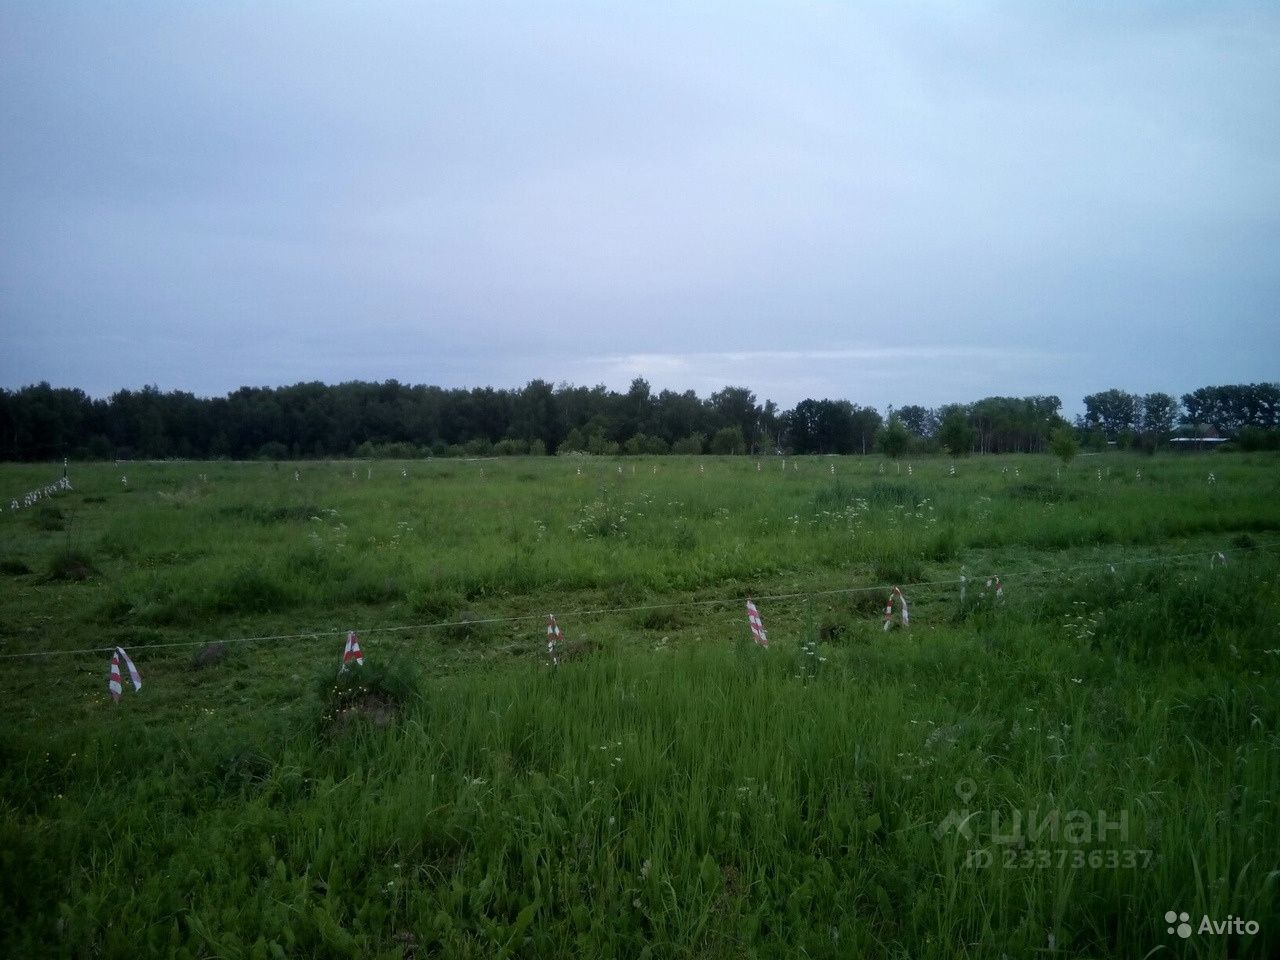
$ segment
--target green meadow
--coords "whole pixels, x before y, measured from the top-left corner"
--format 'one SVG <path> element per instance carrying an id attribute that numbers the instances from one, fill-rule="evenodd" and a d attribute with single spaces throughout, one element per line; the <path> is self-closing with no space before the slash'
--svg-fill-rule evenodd
<path id="1" fill-rule="evenodd" d="M 922 958 L 1277 957 L 1280 942 L 1280 458 L 1264 453 L 1168 456 L 972 457 L 894 462 L 872 457 L 511 458 L 479 461 L 71 464 L 72 488 L 15 512 L 8 501 L 59 476 L 53 465 L 0 465 L 0 644 L 5 732 L 0 748 L 0 955 L 8 957 Z M 109 647 L 131 654 L 144 680 L 114 704 L 106 689 Z M 911 623 L 882 628 L 889 584 L 903 587 Z M 366 665 L 338 674 L 345 632 L 357 630 Z M 745 598 L 755 597 L 771 644 L 750 641 Z M 545 654 L 548 613 L 566 634 L 558 664 Z M 1247 920 L 1255 931 L 1199 932 L 1202 921 Z M 1167 911 L 1188 913 L 1191 936 L 1168 933 Z"/>

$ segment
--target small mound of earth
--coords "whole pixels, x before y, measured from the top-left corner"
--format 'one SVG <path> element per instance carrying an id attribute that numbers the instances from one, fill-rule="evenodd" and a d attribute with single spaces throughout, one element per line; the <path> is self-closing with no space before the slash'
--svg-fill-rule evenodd
<path id="1" fill-rule="evenodd" d="M 560 662 L 569 661 L 585 658 L 599 651 L 601 646 L 598 642 L 590 639 L 582 639 L 562 642 L 556 645 L 554 654 L 549 654 L 550 659 Z"/>
<path id="2" fill-rule="evenodd" d="M 336 726 L 344 726 L 362 717 L 366 718 L 377 727 L 386 727 L 398 717 L 401 707 L 399 703 L 384 693 L 377 691 L 370 691 L 352 698 L 342 705 L 336 708 L 332 717 L 332 723 Z"/>
<path id="3" fill-rule="evenodd" d="M 228 651 L 227 645 L 222 642 L 214 642 L 208 644 L 195 654 L 192 660 L 192 669 L 199 669 L 217 664 L 227 657 Z"/>
<path id="4" fill-rule="evenodd" d="M 59 564 L 50 572 L 49 580 L 56 580 L 82 582 L 88 580 L 95 571 L 91 566 L 84 562 L 77 560 L 69 560 Z"/>

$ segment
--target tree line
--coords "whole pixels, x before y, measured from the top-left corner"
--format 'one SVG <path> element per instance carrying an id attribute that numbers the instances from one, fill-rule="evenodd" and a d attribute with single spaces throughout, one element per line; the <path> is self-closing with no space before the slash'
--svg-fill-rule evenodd
<path id="1" fill-rule="evenodd" d="M 1112 389 L 1084 397 L 1085 411 L 1075 425 L 1086 438 L 1101 438 L 1128 447 L 1151 448 L 1171 436 L 1178 425 L 1190 436 L 1215 436 L 1236 438 L 1245 449 L 1275 448 L 1275 433 L 1280 424 L 1280 383 L 1264 383 L 1203 387 L 1182 396 L 1180 401 L 1167 393 L 1158 392 L 1140 395 Z"/>
<path id="2" fill-rule="evenodd" d="M 122 390 L 102 400 L 80 390 L 40 384 L 0 392 L 0 459 L 15 461 L 82 459 L 411 457 L 582 453 L 601 454 L 857 454 L 1045 452 L 1055 432 L 1070 431 L 1081 444 L 1156 448 L 1177 431 L 1237 437 L 1246 448 L 1280 447 L 1280 384 L 1205 387 L 1177 399 L 1165 393 L 1138 395 L 1114 389 L 1084 397 L 1085 412 L 1072 426 L 1063 417 L 1057 396 L 995 397 L 934 408 L 912 405 L 881 412 L 840 399 L 805 399 L 788 411 L 740 386 L 728 386 L 701 399 L 694 391 L 653 390 L 639 377 L 623 392 L 535 380 L 518 389 L 454 389 L 389 382 L 303 383 L 275 388 L 243 387 L 222 397 L 198 397 L 184 391 Z"/>

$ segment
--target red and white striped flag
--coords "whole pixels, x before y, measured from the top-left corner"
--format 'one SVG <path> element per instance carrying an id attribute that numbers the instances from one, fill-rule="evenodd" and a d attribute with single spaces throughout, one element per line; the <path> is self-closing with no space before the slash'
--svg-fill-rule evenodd
<path id="1" fill-rule="evenodd" d="M 344 648 L 340 672 L 347 671 L 349 663 L 353 662 L 358 666 L 363 666 L 363 655 L 355 631 L 349 631 Z"/>
<path id="2" fill-rule="evenodd" d="M 907 603 L 904 596 L 898 587 L 894 586 L 886 602 L 884 614 L 884 621 L 883 630 L 888 631 L 891 625 L 893 606 L 895 597 L 899 602 L 900 606 L 900 622 L 903 627 L 909 626 L 909 612 Z"/>
<path id="3" fill-rule="evenodd" d="M 142 684 L 140 675 L 136 667 L 123 648 L 117 647 L 111 658 L 108 686 L 113 701 L 119 702 L 123 689 L 120 671 L 120 661 L 122 657 L 135 690 L 140 691 Z"/>
<path id="4" fill-rule="evenodd" d="M 757 608 L 752 600 L 748 599 L 746 602 L 747 616 L 752 634 L 756 643 L 764 647 L 768 648 L 768 640 Z"/>
<path id="5" fill-rule="evenodd" d="M 554 658 L 556 645 L 559 642 L 563 639 L 563 635 L 555 619 L 554 615 L 548 615 L 547 628 L 547 648 L 548 654 Z"/>

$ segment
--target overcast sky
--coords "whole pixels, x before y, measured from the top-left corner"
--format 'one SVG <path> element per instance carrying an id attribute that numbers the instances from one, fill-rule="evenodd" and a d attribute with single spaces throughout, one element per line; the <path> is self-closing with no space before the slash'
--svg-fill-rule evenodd
<path id="1" fill-rule="evenodd" d="M 1072 411 L 1084 393 L 1113 386 L 1180 393 L 1204 384 L 1280 379 L 1280 3 L 1028 4 L 662 3 L 127 3 L 0 0 L 0 385 L 48 381 L 100 395 L 149 383 L 207 394 L 308 380 L 388 379 L 453 386 L 517 386 L 533 378 L 625 388 L 632 377 L 704 394 L 732 382 L 789 406 L 807 396 L 845 397 L 863 404 L 946 403 L 996 394 L 1056 393 Z"/>

